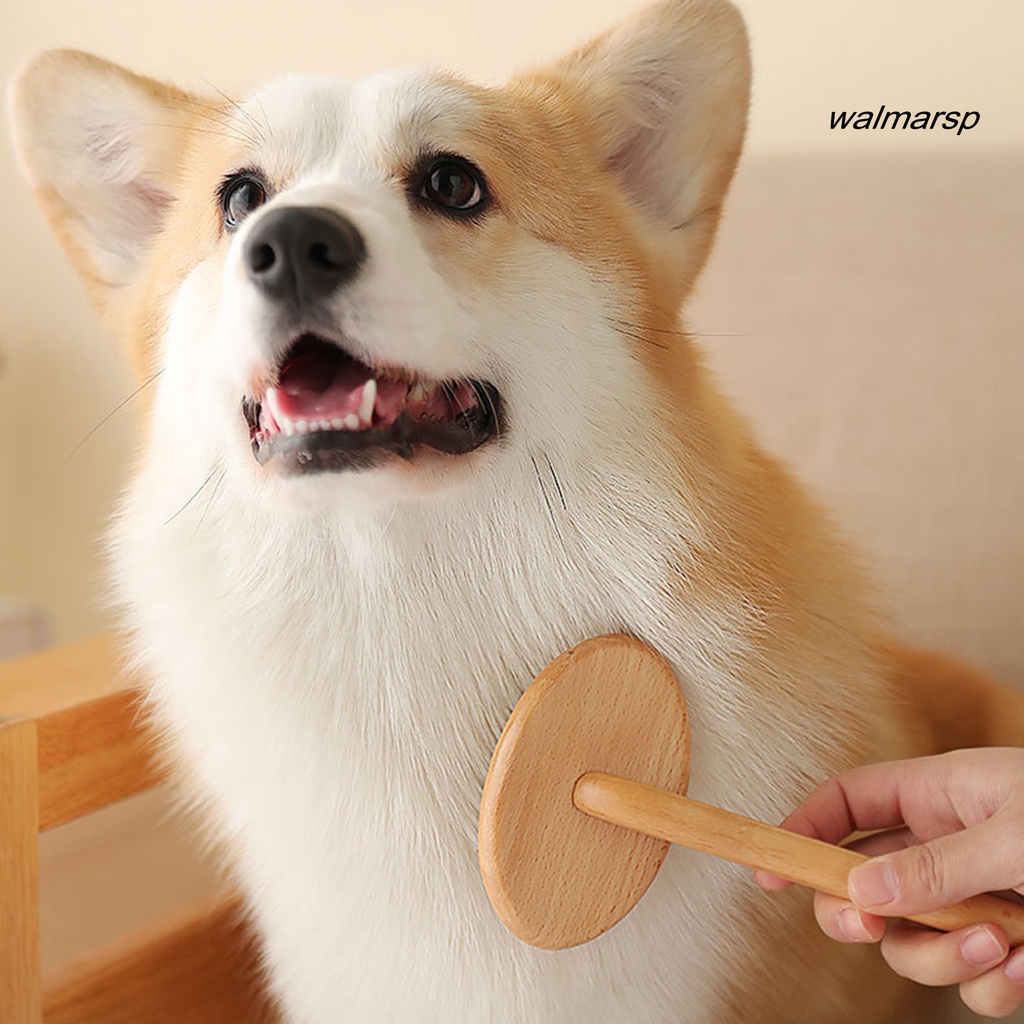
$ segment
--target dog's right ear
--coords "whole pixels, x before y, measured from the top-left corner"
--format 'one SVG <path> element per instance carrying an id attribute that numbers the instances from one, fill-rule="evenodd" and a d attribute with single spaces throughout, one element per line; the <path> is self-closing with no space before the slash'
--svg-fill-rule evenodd
<path id="1" fill-rule="evenodd" d="M 16 148 L 40 204 L 101 309 L 107 306 L 116 292 L 131 283 L 174 198 L 177 179 L 197 109 L 193 96 L 85 53 L 67 50 L 44 52 L 29 63 L 13 82 L 10 101 Z"/>

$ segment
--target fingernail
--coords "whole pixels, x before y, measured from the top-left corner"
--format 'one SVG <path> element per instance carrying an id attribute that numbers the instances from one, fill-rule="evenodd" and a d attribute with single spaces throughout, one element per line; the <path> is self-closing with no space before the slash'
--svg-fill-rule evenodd
<path id="1" fill-rule="evenodd" d="M 1004 971 L 1008 978 L 1016 984 L 1024 986 L 1024 950 L 1019 950 L 1010 957 L 1005 966 Z"/>
<path id="2" fill-rule="evenodd" d="M 837 919 L 837 924 L 840 931 L 846 939 L 852 942 L 861 943 L 872 941 L 872 937 L 865 927 L 860 914 L 856 909 L 847 907 L 840 912 Z"/>
<path id="3" fill-rule="evenodd" d="M 860 907 L 869 908 L 881 907 L 892 902 L 896 895 L 895 877 L 890 863 L 885 859 L 870 862 L 851 871 L 848 877 L 848 888 L 851 899 Z"/>
<path id="4" fill-rule="evenodd" d="M 1002 944 L 992 932 L 987 927 L 980 927 L 968 933 L 960 942 L 960 953 L 966 963 L 975 966 L 981 966 L 997 962 L 1002 959 L 1006 951 Z"/>

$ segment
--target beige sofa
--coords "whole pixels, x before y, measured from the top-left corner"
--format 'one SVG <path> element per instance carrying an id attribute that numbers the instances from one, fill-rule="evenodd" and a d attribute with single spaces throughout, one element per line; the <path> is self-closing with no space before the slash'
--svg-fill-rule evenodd
<path id="1" fill-rule="evenodd" d="M 1017 156 L 816 157 L 748 160 L 739 171 L 717 248 L 690 315 L 724 384 L 754 421 L 766 446 L 795 465 L 865 552 L 903 634 L 916 642 L 952 651 L 1024 686 L 1024 156 Z"/>

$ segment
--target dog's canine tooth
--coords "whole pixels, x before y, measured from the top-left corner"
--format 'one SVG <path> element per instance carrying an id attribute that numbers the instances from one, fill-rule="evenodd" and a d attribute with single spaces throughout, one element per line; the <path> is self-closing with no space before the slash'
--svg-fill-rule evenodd
<path id="1" fill-rule="evenodd" d="M 263 398 L 262 402 L 274 423 L 283 429 L 284 424 L 290 419 L 281 412 L 279 404 L 279 392 L 274 388 L 269 388 Z"/>
<path id="2" fill-rule="evenodd" d="M 362 397 L 358 413 L 358 418 L 363 426 L 370 426 L 377 395 L 377 384 L 375 379 L 371 377 L 364 386 Z"/>

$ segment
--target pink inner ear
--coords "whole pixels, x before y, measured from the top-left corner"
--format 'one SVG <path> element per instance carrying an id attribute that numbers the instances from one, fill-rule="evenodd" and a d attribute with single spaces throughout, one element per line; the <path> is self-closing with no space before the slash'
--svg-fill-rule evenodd
<path id="1" fill-rule="evenodd" d="M 672 170 L 663 166 L 684 113 L 681 101 L 681 89 L 675 64 L 652 61 L 634 70 L 620 86 L 621 98 L 616 117 L 625 131 L 619 133 L 619 145 L 608 158 L 607 165 L 618 178 L 622 188 L 633 201 L 658 218 L 673 217 L 682 182 L 672 180 Z"/>
<path id="2" fill-rule="evenodd" d="M 608 166 L 616 175 L 626 193 L 638 204 L 648 208 L 655 213 L 663 213 L 663 198 L 657 191 L 658 180 L 653 165 L 659 140 L 656 132 L 644 127 L 637 127 L 609 159 Z"/>
<path id="3" fill-rule="evenodd" d="M 136 222 L 141 234 L 148 236 L 157 232 L 161 226 L 165 215 L 172 202 L 172 197 L 166 192 L 140 179 L 125 186 L 129 193 L 129 201 L 137 214 Z"/>
<path id="4" fill-rule="evenodd" d="M 102 123 L 83 126 L 85 137 L 85 150 L 90 160 L 102 167 L 101 178 L 114 181 L 123 180 L 130 175 L 134 145 L 129 133 L 110 124 Z"/>
<path id="5" fill-rule="evenodd" d="M 140 142 L 133 138 L 129 127 L 105 122 L 83 126 L 86 139 L 85 152 L 98 187 L 106 194 L 110 208 L 115 212 L 111 226 L 131 248 L 143 243 L 160 229 L 172 199 L 169 193 L 156 185 L 142 169 L 143 161 L 139 149 Z"/>

